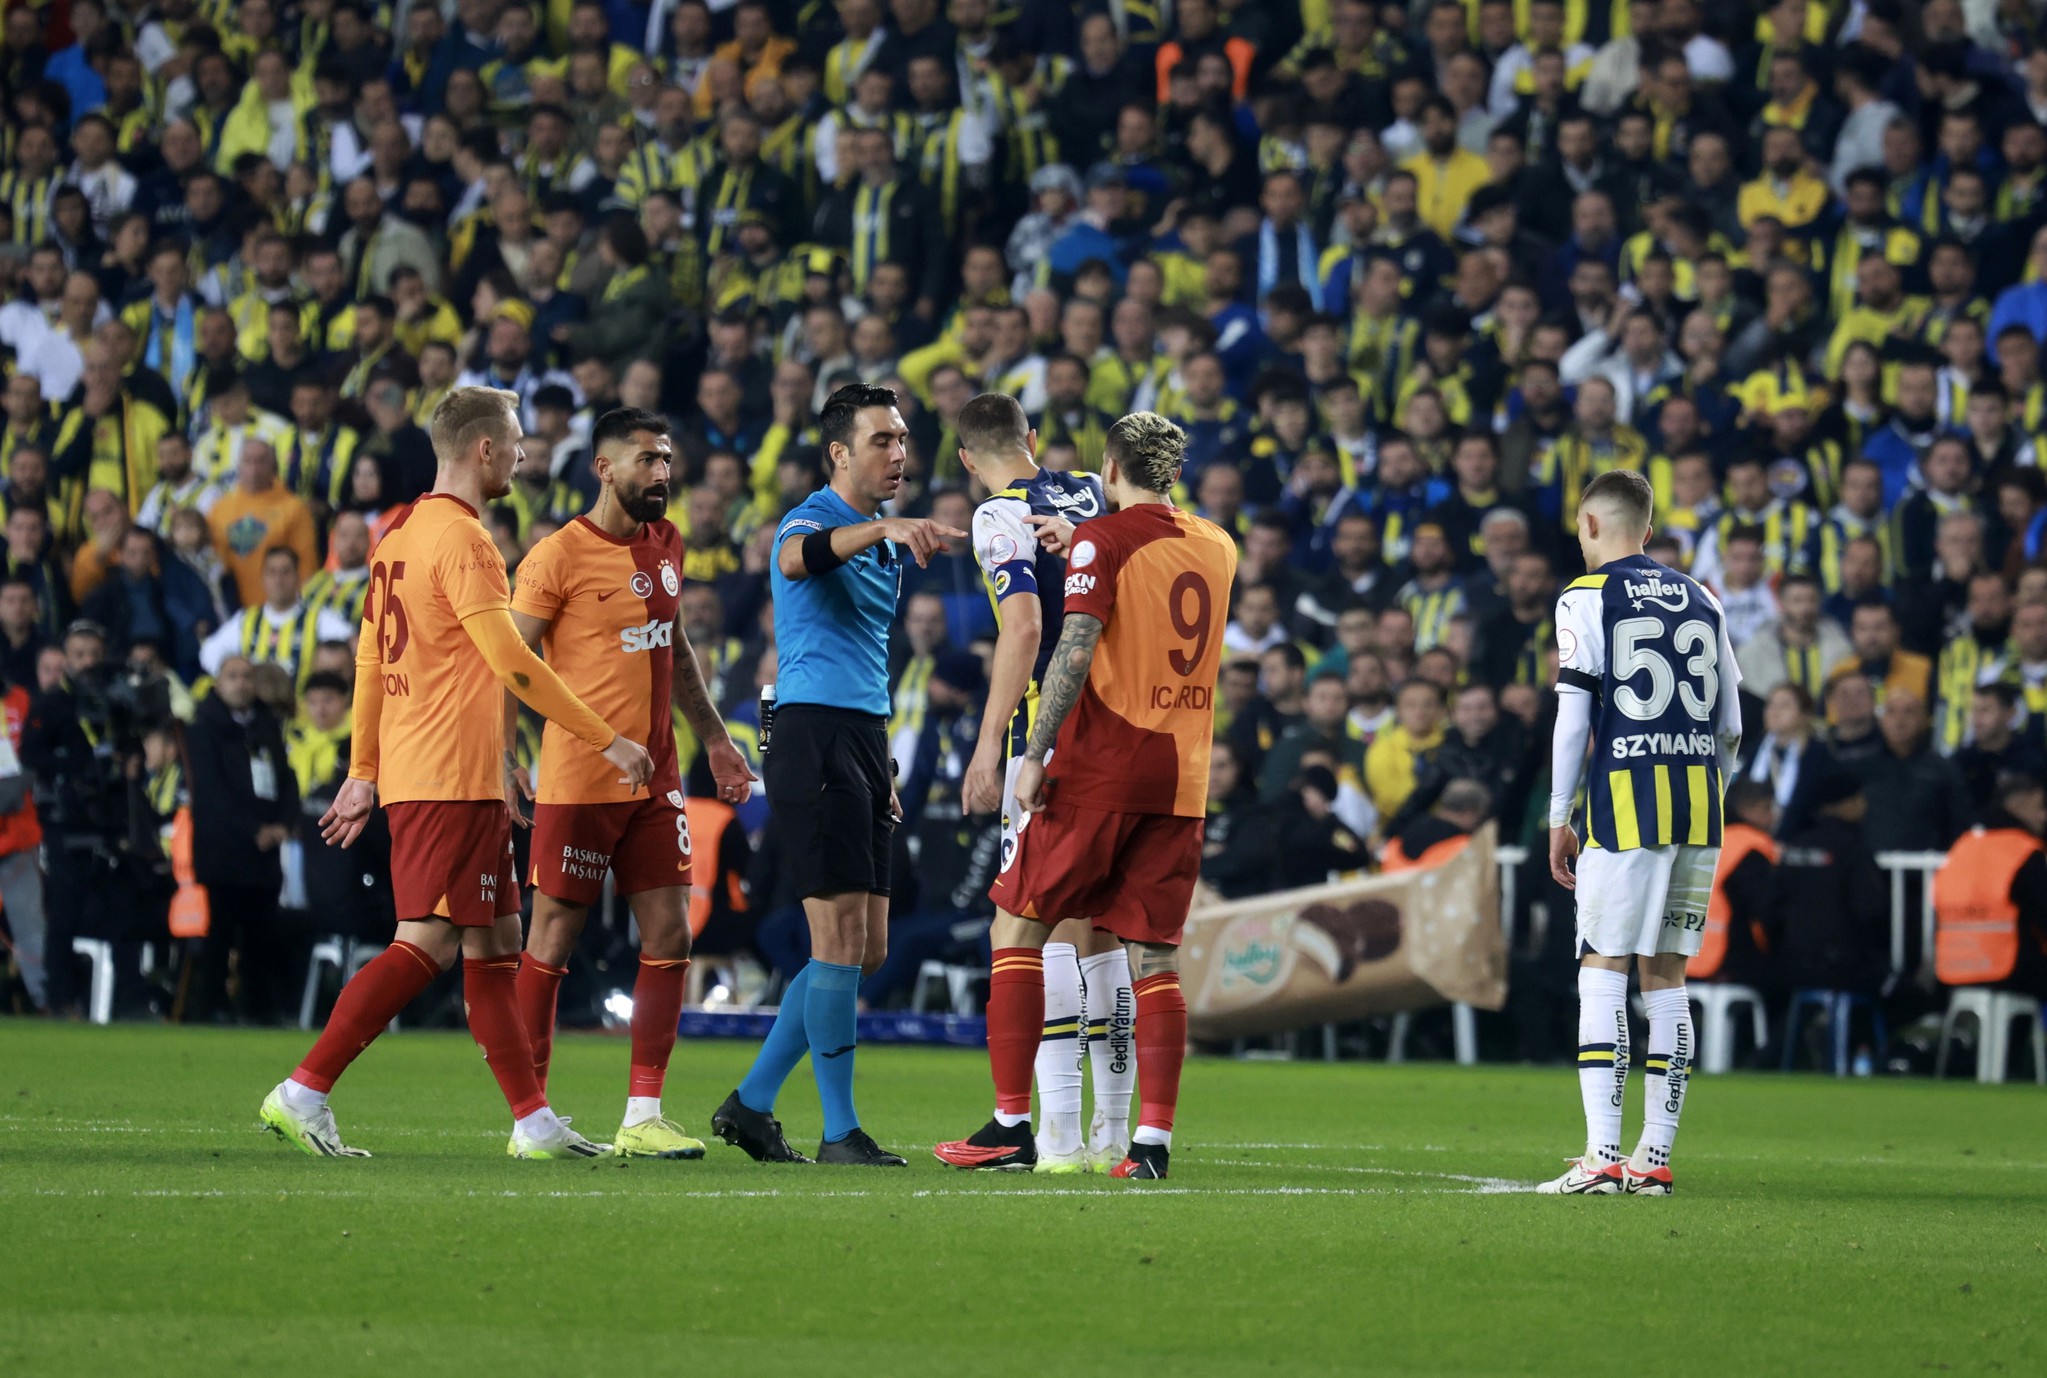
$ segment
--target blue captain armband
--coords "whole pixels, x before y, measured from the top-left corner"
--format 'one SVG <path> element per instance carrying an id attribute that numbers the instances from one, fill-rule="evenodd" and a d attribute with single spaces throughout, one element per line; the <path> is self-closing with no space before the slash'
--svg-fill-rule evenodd
<path id="1" fill-rule="evenodd" d="M 1015 560 L 997 566 L 991 580 L 994 596 L 998 603 L 1010 596 L 1022 593 L 1035 594 L 1039 592 L 1034 563 L 1029 560 Z"/>

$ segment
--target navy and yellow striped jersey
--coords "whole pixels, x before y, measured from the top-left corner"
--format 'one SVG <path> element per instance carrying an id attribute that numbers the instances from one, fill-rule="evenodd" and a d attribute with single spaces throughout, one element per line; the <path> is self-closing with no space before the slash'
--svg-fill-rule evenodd
<path id="1" fill-rule="evenodd" d="M 1583 690 L 1595 696 L 1586 795 L 1586 845 L 1618 850 L 1679 845 L 1718 847 L 1722 834 L 1721 737 L 1739 738 L 1738 671 L 1721 607 L 1702 584 L 1641 554 L 1614 561 L 1570 583 L 1558 601 L 1559 684 Z"/>
<path id="2" fill-rule="evenodd" d="M 1100 480 L 1090 473 L 1043 470 L 991 496 L 976 509 L 972 523 L 972 546 L 1000 621 L 1000 603 L 1025 592 L 1039 598 L 1043 631 L 1030 682 L 1007 729 L 1005 757 L 1021 756 L 1035 713 L 1043 674 L 1057 643 L 1063 617 L 1065 560 L 1038 545 L 1037 532 L 1025 519 L 1030 516 L 1058 516 L 1076 524 L 1104 513 L 1107 505 Z"/>

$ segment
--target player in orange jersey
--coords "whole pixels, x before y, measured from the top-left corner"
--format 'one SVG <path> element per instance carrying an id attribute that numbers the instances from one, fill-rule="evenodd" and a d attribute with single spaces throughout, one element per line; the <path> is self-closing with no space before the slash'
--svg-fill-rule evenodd
<path id="1" fill-rule="evenodd" d="M 344 987 L 323 1033 L 297 1070 L 267 1096 L 259 1113 L 264 1125 L 311 1155 L 368 1157 L 342 1142 L 327 1101 L 333 1083 L 399 1011 L 461 954 L 469 1024 L 514 1114 L 512 1157 L 591 1157 L 610 1151 L 577 1135 L 547 1106 L 516 1004 L 520 896 L 510 857 L 515 798 L 506 766 L 502 685 L 603 756 L 624 783 L 640 787 L 652 775 L 652 758 L 578 699 L 520 639 L 511 617 L 505 564 L 477 512 L 506 493 L 520 452 L 516 394 L 472 386 L 453 390 L 435 409 L 430 433 L 439 466 L 434 489 L 387 533 L 375 554 L 358 647 L 350 774 L 321 823 L 329 844 L 352 845 L 381 792 L 390 823 L 392 884 L 399 920 L 396 941 Z"/>
<path id="2" fill-rule="evenodd" d="M 704 747 L 721 800 L 734 805 L 747 801 L 755 778 L 728 735 L 678 617 L 684 552 L 682 536 L 666 518 L 673 448 L 665 419 L 649 411 L 618 408 L 601 416 L 591 437 L 600 491 L 594 507 L 536 545 L 521 564 L 512 606 L 518 631 L 607 722 L 623 733 L 647 736 L 655 768 L 648 786 L 627 788 L 603 759 L 554 722 L 544 730 L 534 819 L 531 882 L 537 893 L 517 990 L 540 1084 L 545 1089 L 561 981 L 608 868 L 641 930 L 641 955 L 633 992 L 627 1109 L 613 1149 L 629 1157 L 700 1158 L 705 1146 L 662 1115 L 661 1094 L 682 1003 L 692 937 L 687 912 L 693 858 L 669 710 L 672 696 Z"/>
<path id="3" fill-rule="evenodd" d="M 1069 540 L 1063 629 L 1042 680 L 1039 707 L 1014 789 L 1023 818 L 1013 850 L 989 893 L 997 906 L 987 1024 L 998 1115 L 966 1141 L 938 1146 L 940 1160 L 968 1166 L 987 1159 L 979 1150 L 1028 1145 L 1032 1072 L 1046 1007 L 1042 950 L 1055 921 L 1082 914 L 1127 945 L 1134 971 L 1140 1114 L 1129 1152 L 1112 1176 L 1165 1178 L 1186 1034 L 1186 1007 L 1178 982 L 1178 949 L 1200 863 L 1222 629 L 1238 556 L 1222 529 L 1171 504 L 1187 442 L 1183 431 L 1158 414 L 1140 411 L 1109 427 L 1104 455 L 1103 485 L 1111 511 L 1054 542 Z M 1050 532 L 1064 524 L 1039 517 L 1033 523 Z"/>

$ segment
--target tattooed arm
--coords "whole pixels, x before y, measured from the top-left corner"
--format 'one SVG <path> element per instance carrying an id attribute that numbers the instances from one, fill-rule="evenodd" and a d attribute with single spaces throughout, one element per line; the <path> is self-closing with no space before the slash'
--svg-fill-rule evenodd
<path id="1" fill-rule="evenodd" d="M 1077 701 L 1086 682 L 1095 648 L 1103 631 L 1103 623 L 1090 615 L 1075 613 L 1064 617 L 1062 630 L 1041 685 L 1039 710 L 1026 751 L 1026 760 L 1042 764 L 1055 742 L 1061 726 Z"/>
<path id="2" fill-rule="evenodd" d="M 675 629 L 675 648 L 672 696 L 695 735 L 703 745 L 720 800 L 732 805 L 742 804 L 750 798 L 755 777 L 737 746 L 731 741 L 708 686 L 700 660 L 679 621 Z"/>

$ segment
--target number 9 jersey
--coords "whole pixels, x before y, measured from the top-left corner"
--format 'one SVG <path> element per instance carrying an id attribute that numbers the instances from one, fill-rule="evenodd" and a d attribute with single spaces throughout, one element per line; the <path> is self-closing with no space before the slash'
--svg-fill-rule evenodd
<path id="1" fill-rule="evenodd" d="M 1722 835 L 1722 746 L 1740 740 L 1739 675 L 1721 606 L 1705 587 L 1684 574 L 1637 555 L 1616 560 L 1572 582 L 1559 599 L 1556 616 L 1560 684 L 1581 688 L 1595 697 L 1586 798 L 1586 845 L 1613 851 L 1675 846 L 1718 848 Z"/>
<path id="2" fill-rule="evenodd" d="M 1067 562 L 1064 613 L 1092 616 L 1105 624 L 1085 687 L 1064 726 L 1047 770 L 1062 803 L 1126 813 L 1204 818 L 1222 637 L 1237 560 L 1236 546 L 1218 526 L 1164 503 L 1145 503 L 1099 517 L 1079 528 Z"/>

